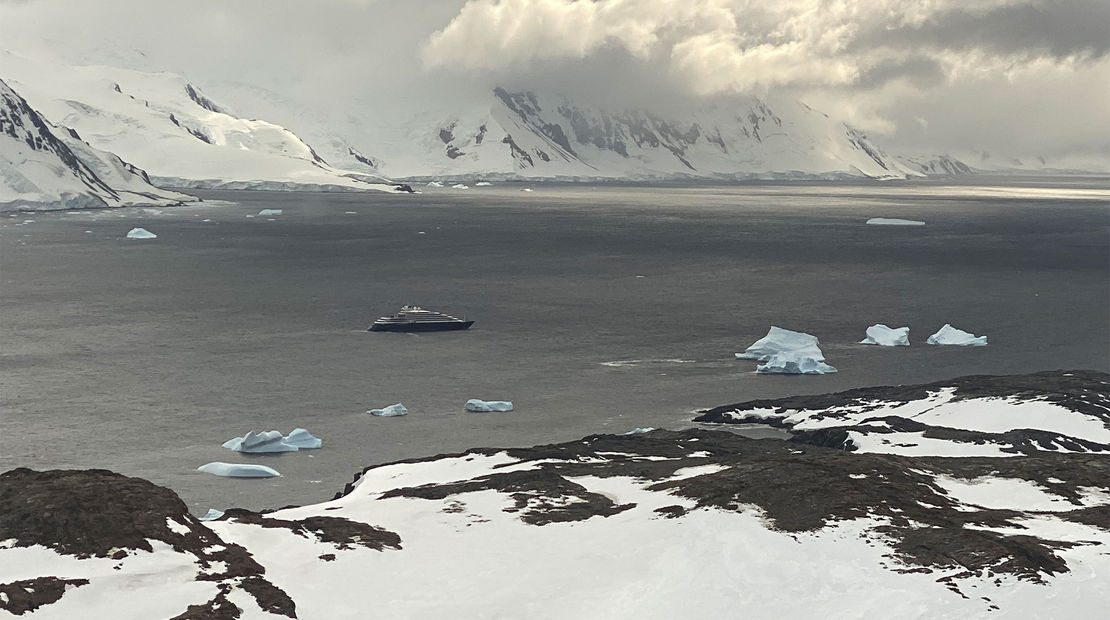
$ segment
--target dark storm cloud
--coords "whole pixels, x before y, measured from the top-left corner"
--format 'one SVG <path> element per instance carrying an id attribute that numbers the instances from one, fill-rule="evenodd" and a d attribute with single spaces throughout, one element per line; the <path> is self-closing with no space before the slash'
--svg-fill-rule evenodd
<path id="1" fill-rule="evenodd" d="M 926 47 L 936 50 L 980 50 L 998 55 L 1046 56 L 1062 59 L 1078 56 L 1101 58 L 1110 50 L 1110 3 L 1106 0 L 1071 0 L 1052 2 L 1027 2 L 975 11 L 967 8 L 955 8 L 933 16 L 921 24 L 892 27 L 887 25 L 869 30 L 854 40 L 851 48 L 862 51 L 878 48 L 907 49 Z"/>

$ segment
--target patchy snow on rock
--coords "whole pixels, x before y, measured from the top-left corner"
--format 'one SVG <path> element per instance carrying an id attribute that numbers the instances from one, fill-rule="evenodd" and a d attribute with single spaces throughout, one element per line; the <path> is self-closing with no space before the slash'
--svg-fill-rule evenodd
<path id="1" fill-rule="evenodd" d="M 837 372 L 835 368 L 825 363 L 823 354 L 820 349 L 818 339 L 812 335 L 772 326 L 767 335 L 758 340 L 741 353 L 735 353 L 736 359 L 753 359 L 762 362 L 756 369 L 757 374 L 827 374 Z"/>
<path id="2" fill-rule="evenodd" d="M 849 450 L 920 456 L 994 456 L 1032 454 L 1042 452 L 1110 454 L 1110 376 L 1092 371 L 1050 372 L 1012 376 L 970 376 L 930 384 L 856 389 L 834 394 L 789 397 L 783 399 L 727 405 L 703 411 L 695 421 L 730 424 L 767 424 L 789 430 L 797 441 L 804 440 L 826 445 L 840 445 Z"/>
<path id="3" fill-rule="evenodd" d="M 198 471 L 224 477 L 243 478 L 263 478 L 276 477 L 282 475 L 275 470 L 266 466 L 250 464 L 235 464 L 223 462 L 211 462 L 197 468 Z"/>
<path id="4" fill-rule="evenodd" d="M 893 218 L 871 218 L 866 221 L 866 224 L 870 225 L 893 226 L 923 226 L 927 223 L 923 221 L 910 220 Z"/>
<path id="5" fill-rule="evenodd" d="M 859 343 L 883 346 L 909 346 L 909 327 L 891 328 L 883 324 L 876 324 L 866 328 L 866 337 Z"/>
<path id="6" fill-rule="evenodd" d="M 407 415 L 408 411 L 401 402 L 393 405 L 378 409 L 372 409 L 367 412 L 371 415 L 382 417 L 394 417 Z"/>
<path id="7" fill-rule="evenodd" d="M 505 412 L 514 410 L 512 401 L 487 401 L 479 399 L 469 399 L 465 404 L 465 410 L 473 412 Z"/>
<path id="8" fill-rule="evenodd" d="M 927 344 L 934 345 L 969 346 L 987 346 L 987 336 L 975 336 L 968 332 L 953 327 L 949 324 L 945 324 L 940 330 L 928 337 Z"/>
<path id="9" fill-rule="evenodd" d="M 133 228 L 127 233 L 126 238 L 129 239 L 139 239 L 137 240 L 154 239 L 158 236 L 144 228 Z"/>

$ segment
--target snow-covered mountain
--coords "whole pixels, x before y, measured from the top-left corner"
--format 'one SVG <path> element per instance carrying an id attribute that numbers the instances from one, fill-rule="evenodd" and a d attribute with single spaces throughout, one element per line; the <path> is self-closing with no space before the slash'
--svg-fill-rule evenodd
<path id="1" fill-rule="evenodd" d="M 264 120 L 251 120 L 233 116 L 182 77 L 171 73 L 152 73 L 102 66 L 71 67 L 41 60 L 34 60 L 9 52 L 0 52 L 0 72 L 47 120 L 73 129 L 94 148 L 110 151 L 148 171 L 156 182 L 188 187 L 240 187 L 263 188 L 304 187 L 394 190 L 379 177 L 332 167 L 292 131 Z"/>
<path id="2" fill-rule="evenodd" d="M 0 211 L 19 209 L 64 209 L 118 206 L 151 205 L 170 205 L 193 199 L 186 195 L 158 188 L 151 184 L 145 172 L 111 153 L 99 150 L 84 142 L 75 131 L 50 124 L 4 81 L 0 79 Z"/>
<path id="3" fill-rule="evenodd" d="M 371 110 L 364 114 L 313 115 L 277 94 L 259 88 L 225 84 L 218 87 L 243 109 L 262 110 L 327 147 L 327 158 L 346 158 L 345 165 L 362 166 L 393 178 L 464 178 L 478 176 L 505 178 L 597 179 L 858 177 L 895 178 L 964 172 L 955 160 L 910 161 L 891 156 L 865 134 L 798 101 L 747 99 L 675 113 L 668 117 L 640 110 L 611 111 L 577 103 L 563 96 L 494 88 L 483 101 L 421 102 L 409 117 L 385 121 Z"/>

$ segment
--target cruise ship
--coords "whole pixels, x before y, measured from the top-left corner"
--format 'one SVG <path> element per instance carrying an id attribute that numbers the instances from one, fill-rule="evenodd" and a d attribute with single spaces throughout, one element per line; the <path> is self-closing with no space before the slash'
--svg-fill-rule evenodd
<path id="1" fill-rule="evenodd" d="M 406 305 L 397 313 L 381 317 L 369 327 L 369 331 L 390 331 L 401 332 L 424 331 L 463 330 L 470 327 L 474 321 L 468 321 L 444 314 L 424 309 L 418 306 L 412 306 Z"/>

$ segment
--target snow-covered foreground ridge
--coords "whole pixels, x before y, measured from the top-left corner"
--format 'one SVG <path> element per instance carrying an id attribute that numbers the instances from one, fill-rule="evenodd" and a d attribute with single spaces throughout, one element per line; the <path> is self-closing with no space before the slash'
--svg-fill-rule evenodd
<path id="1" fill-rule="evenodd" d="M 752 401 L 703 410 L 695 422 L 729 424 L 764 424 L 788 429 L 797 441 L 855 451 L 921 456 L 997 456 L 1032 455 L 1044 453 L 1110 454 L 1110 374 L 1077 370 L 1045 372 L 1010 376 L 969 376 L 927 384 L 860 388 L 832 394 Z"/>
<path id="2" fill-rule="evenodd" d="M 74 67 L 29 58 L 0 50 L 0 76 L 17 89 L 46 120 L 73 130 L 93 147 L 114 153 L 147 171 L 156 182 L 181 187 L 217 187 L 259 189 L 317 188 L 354 190 L 369 189 L 393 191 L 394 186 L 373 175 L 340 169 L 330 165 L 292 131 L 267 121 L 236 117 L 178 74 L 150 73 L 105 66 Z"/>
<path id="3" fill-rule="evenodd" d="M 170 490 L 102 470 L 36 472 L 20 469 L 0 474 L 0 617 L 20 613 L 29 618 L 276 618 L 448 617 L 617 618 L 732 617 L 739 608 L 752 617 L 924 618 L 1098 617 L 1110 560 L 1110 455 L 1045 452 L 1009 458 L 936 458 L 853 452 L 790 441 L 748 439 L 722 430 L 691 430 L 591 436 L 572 442 L 519 449 L 482 449 L 367 468 L 331 502 L 261 514 L 232 509 L 217 521 L 199 522 Z"/>
<path id="4" fill-rule="evenodd" d="M 146 172 L 128 163 L 111 153 L 97 149 L 82 140 L 75 131 L 54 125 L 47 121 L 4 81 L 0 78 L 0 211 L 23 209 L 64 209 L 124 206 L 167 206 L 193 199 L 189 196 L 158 188 L 151 184 Z"/>

